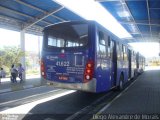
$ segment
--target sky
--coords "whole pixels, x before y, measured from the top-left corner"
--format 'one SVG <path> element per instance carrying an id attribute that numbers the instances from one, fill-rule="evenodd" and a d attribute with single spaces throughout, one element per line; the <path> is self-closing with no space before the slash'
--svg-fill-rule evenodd
<path id="1" fill-rule="evenodd" d="M 152 42 L 144 43 L 139 42 L 137 43 L 133 43 L 129 44 L 134 48 L 134 50 L 138 51 L 147 58 L 158 57 L 160 56 L 158 56 L 160 51 L 158 50 L 160 50 L 159 46 L 160 48 L 159 43 Z"/>
<path id="2" fill-rule="evenodd" d="M 159 51 L 160 53 L 159 48 L 160 50 L 159 45 L 158 43 L 153 43 L 149 42 L 151 43 L 135 43 L 129 44 L 137 51 L 138 51 L 147 58 L 150 57 L 158 57 Z M 0 48 L 2 48 L 4 46 L 19 46 L 20 44 L 20 33 L 15 31 L 8 30 L 0 28 L 0 33 L 1 39 Z M 26 46 L 25 44 L 26 51 L 33 51 L 38 53 L 38 36 L 30 34 L 25 34 L 25 42 Z M 40 37 L 40 41 L 42 41 L 42 37 Z"/>
<path id="3" fill-rule="evenodd" d="M 4 47 L 5 46 L 18 46 L 16 47 L 20 46 L 20 32 L 8 30 L 0 28 L 0 33 L 1 39 L 0 48 Z M 33 51 L 38 53 L 38 36 L 30 34 L 25 34 L 25 45 L 26 43 L 25 47 L 26 51 Z M 42 40 L 42 37 L 40 37 L 40 40 Z"/>
<path id="4" fill-rule="evenodd" d="M 26 34 L 25 37 L 25 41 L 26 47 L 25 45 L 26 49 L 26 50 L 30 51 L 34 51 L 38 53 L 38 48 L 39 50 L 38 44 L 39 46 L 38 40 L 39 38 L 42 42 L 42 37 L 38 38 L 38 36 L 30 34 Z"/>
<path id="5" fill-rule="evenodd" d="M 8 44 L 11 46 L 18 46 L 19 44 L 20 39 L 20 35 L 19 32 L 9 30 L 3 29 L 0 28 L 0 36 L 1 40 L 0 38 L 1 43 L 0 41 L 0 47 L 7 46 L 8 46 Z"/>

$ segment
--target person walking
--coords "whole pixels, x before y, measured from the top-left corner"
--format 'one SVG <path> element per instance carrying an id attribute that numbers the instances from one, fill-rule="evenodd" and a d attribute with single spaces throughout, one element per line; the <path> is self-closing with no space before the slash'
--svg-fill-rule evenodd
<path id="1" fill-rule="evenodd" d="M 20 62 L 18 69 L 18 76 L 20 79 L 20 84 L 23 80 L 23 76 L 24 68 L 23 68 L 21 63 Z"/>
<path id="2" fill-rule="evenodd" d="M 4 78 L 5 78 L 6 74 L 6 73 L 3 68 L 0 68 L 0 82 L 1 84 L 1 79 Z"/>
<path id="3" fill-rule="evenodd" d="M 17 69 L 16 69 L 14 64 L 12 64 L 11 68 L 10 72 L 11 70 L 11 80 L 14 84 L 15 81 L 17 83 L 16 79 L 17 75 L 17 71 L 18 73 Z"/>

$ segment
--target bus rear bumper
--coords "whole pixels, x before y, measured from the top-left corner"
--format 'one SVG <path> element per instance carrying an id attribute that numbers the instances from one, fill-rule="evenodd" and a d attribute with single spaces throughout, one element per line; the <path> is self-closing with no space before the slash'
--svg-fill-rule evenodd
<path id="1" fill-rule="evenodd" d="M 96 80 L 94 77 L 93 79 L 86 83 L 63 83 L 52 81 L 48 81 L 47 79 L 47 84 L 50 85 L 51 85 L 57 88 L 62 88 L 66 89 L 79 90 L 89 92 L 94 92 L 95 94 L 96 90 Z"/>

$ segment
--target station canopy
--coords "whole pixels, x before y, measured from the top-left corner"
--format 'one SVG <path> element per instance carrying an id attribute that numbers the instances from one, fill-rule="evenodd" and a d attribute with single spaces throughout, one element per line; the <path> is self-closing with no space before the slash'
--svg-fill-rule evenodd
<path id="1" fill-rule="evenodd" d="M 75 13 L 75 12 L 68 9 L 64 6 L 56 1 L 52 0 L 0 0 L 0 27 L 2 28 L 14 30 L 19 31 L 25 29 L 27 33 L 37 34 L 38 35 L 42 35 L 42 31 L 44 27 L 53 24 L 60 22 L 66 21 L 79 20 L 83 20 L 85 19 L 80 16 L 76 14 Z M 160 0 L 92 0 L 99 3 L 100 4 L 113 15 L 118 22 L 130 33 L 133 38 L 134 39 L 126 39 L 125 41 L 126 43 L 135 42 L 159 42 L 160 36 Z"/>

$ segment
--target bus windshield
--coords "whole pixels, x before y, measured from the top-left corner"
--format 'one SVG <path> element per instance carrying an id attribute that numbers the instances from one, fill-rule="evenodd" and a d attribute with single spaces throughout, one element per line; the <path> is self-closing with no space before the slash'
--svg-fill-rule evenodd
<path id="1" fill-rule="evenodd" d="M 45 37 L 46 35 L 45 39 L 46 47 L 49 48 L 65 48 L 78 47 L 82 47 L 87 45 L 88 43 L 88 24 L 80 23 L 81 24 L 74 23 L 76 24 L 72 23 L 73 24 L 68 23 L 64 23 L 62 24 L 58 24 L 51 27 L 45 31 L 44 30 Z"/>

